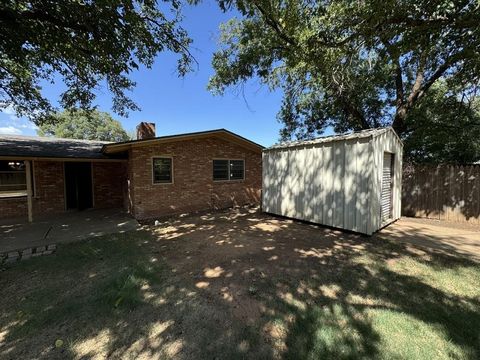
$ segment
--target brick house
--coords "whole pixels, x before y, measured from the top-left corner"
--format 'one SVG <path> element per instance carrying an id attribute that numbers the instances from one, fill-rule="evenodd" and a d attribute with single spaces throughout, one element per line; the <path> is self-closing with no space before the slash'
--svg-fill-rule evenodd
<path id="1" fill-rule="evenodd" d="M 28 216 L 29 220 L 63 212 L 93 208 L 125 208 L 137 219 L 148 219 L 205 210 L 227 208 L 235 205 L 258 204 L 260 200 L 262 171 L 261 166 L 262 146 L 224 129 L 168 136 L 156 137 L 154 123 L 141 123 L 137 128 L 137 140 L 118 143 L 65 139 L 12 136 L 0 136 L 0 218 Z"/>

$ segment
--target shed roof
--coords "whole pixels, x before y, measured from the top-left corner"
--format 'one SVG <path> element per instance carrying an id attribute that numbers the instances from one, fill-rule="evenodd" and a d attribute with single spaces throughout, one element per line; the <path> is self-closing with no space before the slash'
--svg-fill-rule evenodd
<path id="1" fill-rule="evenodd" d="M 377 136 L 386 132 L 390 131 L 394 133 L 397 138 L 399 137 L 394 130 L 390 127 L 380 128 L 370 129 L 344 134 L 327 136 L 319 137 L 313 139 L 305 140 L 292 141 L 280 143 L 272 146 L 267 149 L 265 149 L 266 151 L 271 150 L 294 147 L 298 147 L 318 144 L 344 140 L 358 139 Z"/>
<path id="2" fill-rule="evenodd" d="M 109 154 L 121 152 L 127 150 L 133 146 L 144 146 L 152 144 L 165 143 L 176 141 L 198 139 L 209 137 L 217 137 L 225 140 L 234 142 L 241 146 L 243 146 L 255 151 L 261 152 L 264 148 L 263 146 L 245 138 L 228 130 L 221 128 L 223 129 L 217 129 L 205 131 L 186 133 L 170 135 L 146 139 L 126 141 L 126 142 L 113 143 L 105 144 L 102 149 L 105 154 Z"/>
<path id="3" fill-rule="evenodd" d="M 74 158 L 97 159 L 108 159 L 109 157 L 102 153 L 102 146 L 109 143 L 104 141 L 96 141 L 58 138 L 48 137 L 22 136 L 0 135 L 0 157 L 31 158 Z"/>

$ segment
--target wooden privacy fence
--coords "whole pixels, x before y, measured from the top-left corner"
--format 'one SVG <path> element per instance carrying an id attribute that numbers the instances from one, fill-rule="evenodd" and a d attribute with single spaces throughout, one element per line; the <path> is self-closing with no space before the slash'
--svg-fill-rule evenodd
<path id="1" fill-rule="evenodd" d="M 480 224 L 480 165 L 457 166 L 451 165 L 427 166 L 414 166 L 408 165 L 403 168 L 402 191 L 402 216 L 408 216 L 423 217 L 450 221 L 475 223 Z"/>

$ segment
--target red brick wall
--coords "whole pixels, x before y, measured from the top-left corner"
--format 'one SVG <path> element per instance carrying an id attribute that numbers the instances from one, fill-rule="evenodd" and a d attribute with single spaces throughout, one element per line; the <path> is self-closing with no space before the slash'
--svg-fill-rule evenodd
<path id="1" fill-rule="evenodd" d="M 129 172 L 131 184 L 130 192 L 133 202 L 133 212 L 136 218 L 143 219 L 165 216 L 174 214 L 229 207 L 235 205 L 259 203 L 261 188 L 261 153 L 251 151 L 236 144 L 212 137 L 211 138 L 174 142 L 166 144 L 135 147 L 130 151 Z M 245 159 L 245 180 L 224 182 L 214 182 L 212 176 L 213 158 Z M 152 184 L 152 158 L 156 156 L 171 156 L 173 160 L 173 184 Z"/>
<path id="2" fill-rule="evenodd" d="M 35 191 L 33 202 L 33 216 L 40 215 L 58 213 L 65 211 L 64 188 L 64 163 L 57 161 L 34 161 Z"/>
<path id="3" fill-rule="evenodd" d="M 18 197 L 16 198 L 0 198 L 0 219 L 5 218 L 19 217 L 23 217 L 27 218 L 27 202 L 26 197 Z"/>
<path id="4" fill-rule="evenodd" d="M 94 203 L 94 208 L 120 208 L 124 207 L 124 194 L 126 191 L 126 181 L 127 175 L 126 173 L 127 167 L 126 163 L 121 163 L 93 162 L 93 181 Z"/>
<path id="5" fill-rule="evenodd" d="M 53 214 L 65 212 L 64 168 L 64 162 L 60 161 L 34 161 L 34 170 L 35 192 L 32 201 L 34 219 L 44 217 Z M 119 162 L 112 163 L 104 162 L 93 162 L 93 180 L 94 202 L 95 208 L 119 208 L 124 207 L 124 200 L 126 197 L 126 176 L 127 164 Z M 0 219 L 4 218 L 19 217 L 27 217 L 27 201 L 26 197 L 21 197 L 17 198 L 0 198 Z"/>
<path id="6" fill-rule="evenodd" d="M 34 218 L 38 216 L 42 217 L 49 214 L 62 212 L 65 210 L 64 199 L 64 182 L 63 162 L 47 161 L 34 161 L 34 189 L 34 197 L 32 200 L 33 216 Z M 27 196 L 15 198 L 6 198 L 0 199 L 0 218 L 21 217 L 27 217 Z"/>

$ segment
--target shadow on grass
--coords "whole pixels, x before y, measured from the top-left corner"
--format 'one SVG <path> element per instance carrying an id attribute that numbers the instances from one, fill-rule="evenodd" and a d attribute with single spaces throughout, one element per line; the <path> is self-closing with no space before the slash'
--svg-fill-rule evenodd
<path id="1" fill-rule="evenodd" d="M 0 274 L 2 316 L 0 320 L 0 356 L 7 358 L 64 358 L 89 358 L 98 355 L 115 358 L 289 358 L 293 359 L 416 358 L 480 357 L 479 331 L 480 315 L 480 269 L 477 263 L 443 254 L 413 250 L 405 245 L 348 234 L 242 210 L 175 220 L 150 230 L 115 235 L 60 247 L 56 256 L 37 259 L 14 266 Z M 63 346 L 54 347 L 57 339 L 63 340 Z"/>

